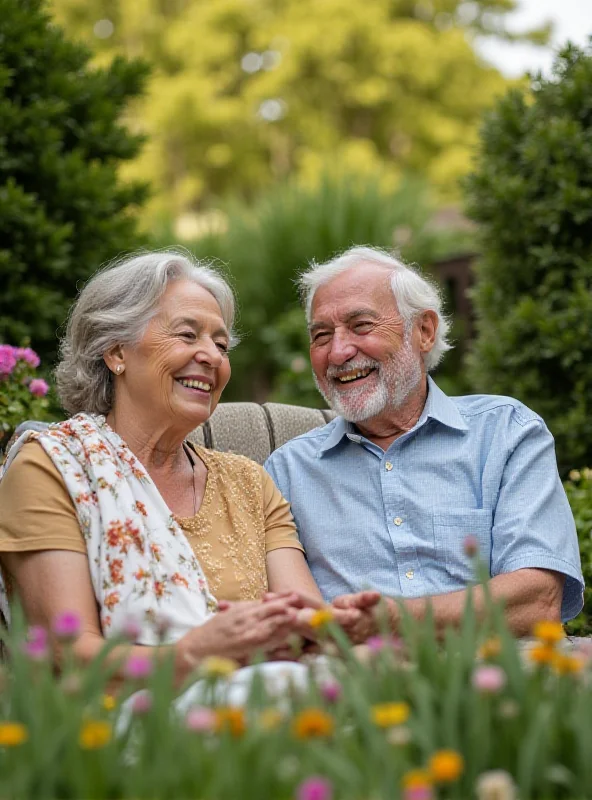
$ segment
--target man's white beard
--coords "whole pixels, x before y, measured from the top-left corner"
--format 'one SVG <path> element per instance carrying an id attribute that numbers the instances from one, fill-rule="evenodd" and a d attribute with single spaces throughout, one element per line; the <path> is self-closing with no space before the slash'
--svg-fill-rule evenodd
<path id="1" fill-rule="evenodd" d="M 407 340 L 397 354 L 382 362 L 375 361 L 364 357 L 356 357 L 337 368 L 330 366 L 326 374 L 323 389 L 315 375 L 316 386 L 330 407 L 349 422 L 361 422 L 377 416 L 387 410 L 396 410 L 402 407 L 412 392 L 421 381 L 422 373 L 420 361 L 413 351 L 410 340 Z M 370 386 L 363 384 L 358 387 L 355 384 L 344 390 L 339 390 L 333 379 L 339 374 L 376 367 L 378 374 L 378 385 Z"/>

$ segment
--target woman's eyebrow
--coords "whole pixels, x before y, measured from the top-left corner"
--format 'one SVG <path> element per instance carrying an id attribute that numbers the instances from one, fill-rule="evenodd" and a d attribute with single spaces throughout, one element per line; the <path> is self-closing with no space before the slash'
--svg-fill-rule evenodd
<path id="1" fill-rule="evenodd" d="M 202 330 L 204 326 L 202 322 L 190 317 L 181 317 L 179 318 L 174 318 L 171 323 L 174 327 L 185 324 L 191 327 L 195 330 Z M 223 325 L 212 332 L 212 336 L 222 336 L 229 337 L 228 330 Z"/>

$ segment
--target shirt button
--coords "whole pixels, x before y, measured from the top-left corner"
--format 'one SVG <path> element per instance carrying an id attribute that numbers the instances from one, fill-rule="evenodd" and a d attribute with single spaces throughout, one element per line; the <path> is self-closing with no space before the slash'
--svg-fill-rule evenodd
<path id="1" fill-rule="evenodd" d="M 399 517 L 395 517 L 393 521 L 396 526 L 400 526 L 403 522 L 403 519 Z"/>
<path id="2" fill-rule="evenodd" d="M 391 471 L 393 468 L 393 464 L 390 462 L 386 462 L 385 467 L 385 468 L 387 471 Z"/>
<path id="3" fill-rule="evenodd" d="M 412 570 L 410 570 L 406 572 L 405 575 L 407 579 L 412 580 L 414 577 L 414 571 Z"/>

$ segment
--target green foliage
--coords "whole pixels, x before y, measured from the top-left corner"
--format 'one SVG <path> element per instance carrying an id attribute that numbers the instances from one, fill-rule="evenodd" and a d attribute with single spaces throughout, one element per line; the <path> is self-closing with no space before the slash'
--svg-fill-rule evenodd
<path id="1" fill-rule="evenodd" d="M 373 0 L 367 4 L 358 0 L 232 0 L 164 2 L 149 0 L 52 0 L 56 16 L 69 32 L 91 43 L 101 64 L 118 54 L 145 57 L 156 67 L 148 96 L 135 105 L 134 117 L 141 129 L 150 131 L 151 143 L 128 173 L 149 179 L 156 190 L 150 216 L 195 212 L 218 198 L 236 194 L 247 200 L 290 175 L 313 177 L 325 162 L 380 169 L 396 178 L 403 171 L 415 171 L 430 178 L 448 195 L 457 191 L 456 179 L 467 171 L 480 114 L 508 83 L 474 51 L 474 36 L 507 36 L 504 19 L 518 4 L 513 0 L 429 0 Z M 516 37 L 547 41 L 547 29 Z"/>
<path id="2" fill-rule="evenodd" d="M 126 679 L 117 698 L 110 695 L 106 654 L 118 642 L 114 639 L 86 670 L 78 667 L 68 644 L 63 642 L 63 673 L 56 677 L 43 650 L 42 630 L 30 630 L 28 646 L 23 643 L 23 625 L 16 614 L 9 643 L 10 665 L 0 669 L 0 795 L 7 798 L 208 798 L 223 800 L 308 797 L 296 788 L 312 776 L 321 776 L 332 785 L 334 800 L 395 800 L 412 795 L 400 789 L 410 769 L 426 768 L 434 754 L 443 749 L 463 757 L 448 773 L 449 783 L 436 788 L 433 797 L 474 798 L 476 784 L 489 770 L 505 770 L 522 798 L 534 800 L 587 798 L 592 780 L 592 685 L 584 654 L 562 655 L 559 647 L 540 648 L 541 664 L 535 666 L 506 629 L 501 611 L 492 606 L 486 620 L 478 622 L 469 604 L 459 631 L 449 630 L 440 642 L 429 617 L 421 623 L 404 617 L 401 639 L 375 638 L 364 654 L 353 651 L 339 630 L 328 622 L 323 640 L 343 656 L 311 667 L 309 684 L 272 696 L 261 679 L 253 682 L 246 707 L 229 710 L 225 704 L 227 682 L 218 663 L 205 660 L 190 680 L 202 679 L 202 692 L 189 712 L 174 712 L 171 663 L 163 658 L 145 682 Z M 143 685 L 150 692 L 136 713 L 121 713 L 121 702 Z M 480 644 L 488 637 L 487 674 L 477 653 Z M 436 775 L 423 773 L 427 791 Z M 333 692 L 326 691 L 330 668 Z M 491 797 L 509 797 L 515 794 L 497 793 Z"/>
<path id="3" fill-rule="evenodd" d="M 120 184 L 116 175 L 118 164 L 137 155 L 141 139 L 131 135 L 117 122 L 129 98 L 139 95 L 148 72 L 144 64 L 116 59 L 107 70 L 89 69 L 90 54 L 84 47 L 67 42 L 61 30 L 49 22 L 42 0 L 0 0 L 0 285 L 0 337 L 15 341 L 31 338 L 44 356 L 53 357 L 56 349 L 56 329 L 64 321 L 78 281 L 86 280 L 103 262 L 137 243 L 131 208 L 142 201 L 146 190 L 138 183 Z"/>
<path id="4" fill-rule="evenodd" d="M 592 389 L 592 338 L 589 333 L 592 316 L 592 80 L 592 51 L 568 46 L 558 55 L 551 78 L 534 78 L 529 89 L 509 91 L 485 122 L 475 171 L 467 182 L 470 215 L 480 224 L 483 257 L 476 266 L 475 305 L 478 317 L 478 334 L 470 364 L 474 385 L 485 391 L 517 396 L 543 416 L 556 438 L 560 465 L 563 471 L 571 465 L 592 462 L 592 417 L 589 400 Z"/>
<path id="5" fill-rule="evenodd" d="M 584 608 L 580 615 L 569 623 L 568 631 L 581 636 L 592 636 L 592 470 L 585 468 L 581 470 L 572 470 L 569 474 L 569 478 L 564 485 L 575 520 L 578 536 L 583 575 L 586 586 L 584 592 Z"/>
<path id="6" fill-rule="evenodd" d="M 368 244 L 390 248 L 399 245 L 404 257 L 427 265 L 453 244 L 453 234 L 435 234 L 429 230 L 430 204 L 425 187 L 417 181 L 405 181 L 395 188 L 375 174 L 325 172 L 317 185 L 306 185 L 293 181 L 270 190 L 251 206 L 235 202 L 227 210 L 226 231 L 205 236 L 189 246 L 199 258 L 217 259 L 227 266 L 240 303 L 240 329 L 244 339 L 232 354 L 233 377 L 223 399 L 264 401 L 271 392 L 274 399 L 297 404 L 319 405 L 309 368 L 296 373 L 291 369 L 294 359 L 308 358 L 308 341 L 304 316 L 300 308 L 295 282 L 298 275 L 312 260 L 322 262 L 354 244 Z M 172 243 L 162 238 L 162 245 Z"/>

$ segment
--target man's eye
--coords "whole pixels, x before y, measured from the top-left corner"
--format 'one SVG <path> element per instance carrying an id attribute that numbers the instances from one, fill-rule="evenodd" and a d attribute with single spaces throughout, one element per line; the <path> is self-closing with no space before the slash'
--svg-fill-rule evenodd
<path id="1" fill-rule="evenodd" d="M 370 322 L 359 322 L 354 326 L 354 330 L 358 333 L 363 333 L 368 331 L 372 329 L 372 323 Z"/>
<path id="2" fill-rule="evenodd" d="M 330 334 L 327 330 L 323 332 L 319 332 L 313 335 L 312 342 L 318 344 L 322 343 L 326 341 L 330 338 Z"/>

